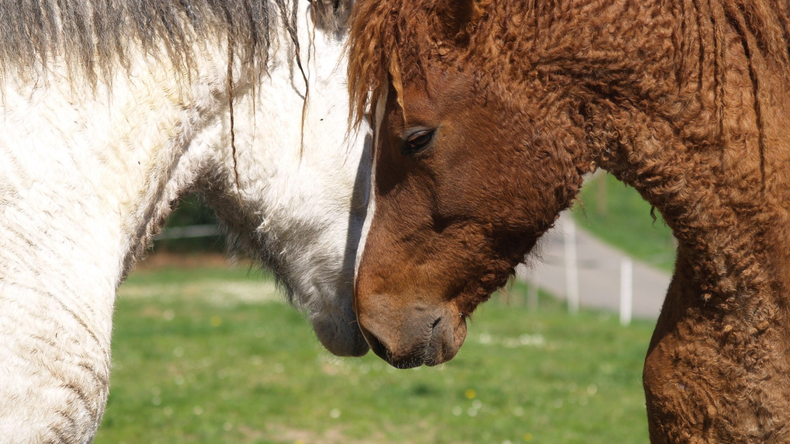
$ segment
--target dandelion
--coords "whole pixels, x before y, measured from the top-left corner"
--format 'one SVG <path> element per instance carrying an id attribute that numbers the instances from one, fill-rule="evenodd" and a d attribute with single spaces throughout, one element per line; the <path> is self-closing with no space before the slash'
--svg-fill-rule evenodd
<path id="1" fill-rule="evenodd" d="M 467 389 L 465 393 L 465 397 L 468 399 L 475 399 L 476 397 L 476 391 L 473 389 Z"/>
<path id="2" fill-rule="evenodd" d="M 340 417 L 341 415 L 341 414 L 340 410 L 335 408 L 330 411 L 330 416 L 332 419 L 336 419 Z"/>
<path id="3" fill-rule="evenodd" d="M 534 436 L 530 433 L 525 433 L 523 436 L 523 440 L 526 442 L 528 442 L 532 441 L 533 437 Z"/>
<path id="4" fill-rule="evenodd" d="M 219 327 L 222 323 L 222 319 L 218 316 L 212 316 L 210 320 L 211 325 L 214 327 Z"/>

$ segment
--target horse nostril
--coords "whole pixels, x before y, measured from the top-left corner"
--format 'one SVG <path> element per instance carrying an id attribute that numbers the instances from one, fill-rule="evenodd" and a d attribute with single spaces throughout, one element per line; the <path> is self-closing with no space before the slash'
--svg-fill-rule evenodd
<path id="1" fill-rule="evenodd" d="M 439 324 L 442 319 L 442 317 L 440 316 L 434 321 L 431 327 L 433 329 L 435 329 L 438 324 Z"/>
<path id="2" fill-rule="evenodd" d="M 378 356 L 383 359 L 387 360 L 387 348 L 383 344 L 376 336 L 376 335 L 369 331 L 367 331 L 365 337 L 372 351 Z"/>

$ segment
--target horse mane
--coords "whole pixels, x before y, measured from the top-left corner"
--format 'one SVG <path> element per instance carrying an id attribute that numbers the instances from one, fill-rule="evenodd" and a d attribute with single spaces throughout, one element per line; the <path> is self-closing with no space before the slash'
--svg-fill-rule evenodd
<path id="1" fill-rule="evenodd" d="M 130 43 L 137 43 L 146 54 L 168 58 L 181 73 L 194 69 L 194 43 L 206 39 L 217 41 L 227 37 L 229 55 L 238 59 L 259 75 L 267 73 L 268 52 L 272 38 L 272 25 L 279 15 L 292 41 L 296 44 L 297 16 L 297 0 L 156 0 L 36 0 L 32 1 L 0 1 L 0 74 L 17 76 L 24 79 L 34 79 L 39 73 L 46 72 L 52 60 L 64 60 L 72 79 L 84 76 L 92 85 L 99 79 L 107 80 L 118 66 L 128 69 L 127 48 Z M 317 26 L 337 30 L 344 28 L 347 19 L 350 0 L 320 0 L 312 3 Z"/>
<path id="2" fill-rule="evenodd" d="M 403 22 L 398 13 L 403 14 L 405 2 L 400 0 L 382 1 L 358 1 L 355 5 L 352 14 L 349 43 L 348 87 L 350 100 L 349 123 L 356 128 L 361 122 L 368 109 L 375 108 L 375 98 L 379 97 L 383 89 L 388 87 L 387 80 L 391 74 L 396 88 L 400 88 L 402 78 L 398 59 L 399 44 L 399 22 Z"/>
<path id="3" fill-rule="evenodd" d="M 401 98 L 401 79 L 408 78 L 411 83 L 423 81 L 423 67 L 428 59 L 459 67 L 473 61 L 476 76 L 511 76 L 525 78 L 536 73 L 531 71 L 563 73 L 579 77 L 594 76 L 607 71 L 601 62 L 628 75 L 623 65 L 645 61 L 606 60 L 607 53 L 593 54 L 597 48 L 579 46 L 589 43 L 576 39 L 579 26 L 586 23 L 589 29 L 606 29 L 608 24 L 617 23 L 619 6 L 608 0 L 588 0 L 583 2 L 547 0 L 505 0 L 492 2 L 483 0 L 359 0 L 354 6 L 350 36 L 349 79 L 348 84 L 351 106 L 350 123 L 358 124 L 366 112 L 374 107 L 381 90 L 391 84 Z M 730 26 L 736 30 L 749 60 L 753 88 L 757 91 L 761 75 L 753 58 L 758 54 L 781 74 L 790 78 L 790 5 L 784 0 L 693 0 L 691 5 L 654 2 L 666 19 L 675 20 L 675 55 L 681 60 L 697 59 L 700 79 L 710 74 L 701 72 L 713 63 L 713 86 L 717 108 L 721 106 L 722 75 L 724 68 L 725 27 Z M 476 20 L 455 26 L 453 22 L 469 15 L 467 9 L 475 5 L 484 9 L 484 13 Z M 622 79 L 592 79 L 600 85 L 611 85 Z M 684 80 L 680 74 L 672 82 L 696 81 L 690 76 Z M 695 95 L 708 94 L 701 88 L 693 88 Z M 588 13 L 577 14 L 576 7 L 583 7 Z M 656 24 L 633 23 L 633 27 Z M 590 60 L 596 60 L 597 66 L 590 66 Z M 698 33 L 690 34 L 695 27 Z"/>

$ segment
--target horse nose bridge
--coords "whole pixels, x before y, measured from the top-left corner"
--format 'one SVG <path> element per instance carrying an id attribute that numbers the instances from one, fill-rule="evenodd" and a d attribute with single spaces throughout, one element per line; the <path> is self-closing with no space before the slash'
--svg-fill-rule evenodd
<path id="1" fill-rule="evenodd" d="M 403 299 L 393 295 L 379 294 L 369 295 L 365 300 L 358 301 L 357 308 L 358 321 L 363 330 L 377 337 L 379 341 L 390 349 L 397 343 L 407 341 L 412 336 L 424 333 L 440 315 L 435 313 L 429 306 L 421 303 L 401 305 L 396 302 Z"/>
<path id="2" fill-rule="evenodd" d="M 435 310 L 423 303 L 399 303 L 407 299 L 392 295 L 373 294 L 365 298 L 360 298 L 357 303 L 357 317 L 362 326 L 372 332 L 374 331 L 378 334 L 384 334 L 388 332 L 395 333 L 414 330 L 424 323 L 429 326 L 440 314 L 434 315 Z"/>

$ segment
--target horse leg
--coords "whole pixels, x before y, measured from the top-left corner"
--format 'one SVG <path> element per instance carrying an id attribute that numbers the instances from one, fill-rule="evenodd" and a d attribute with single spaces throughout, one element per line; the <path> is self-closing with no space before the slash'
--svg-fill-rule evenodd
<path id="1" fill-rule="evenodd" d="M 759 294 L 743 300 L 733 297 L 725 301 L 716 301 L 716 295 L 706 295 L 694 285 L 689 257 L 680 251 L 675 273 L 647 354 L 643 377 L 651 442 L 656 443 L 777 443 L 790 441 L 790 402 L 787 390 L 790 385 L 790 369 L 786 354 L 788 344 L 784 311 L 771 301 L 775 299 Z"/>

